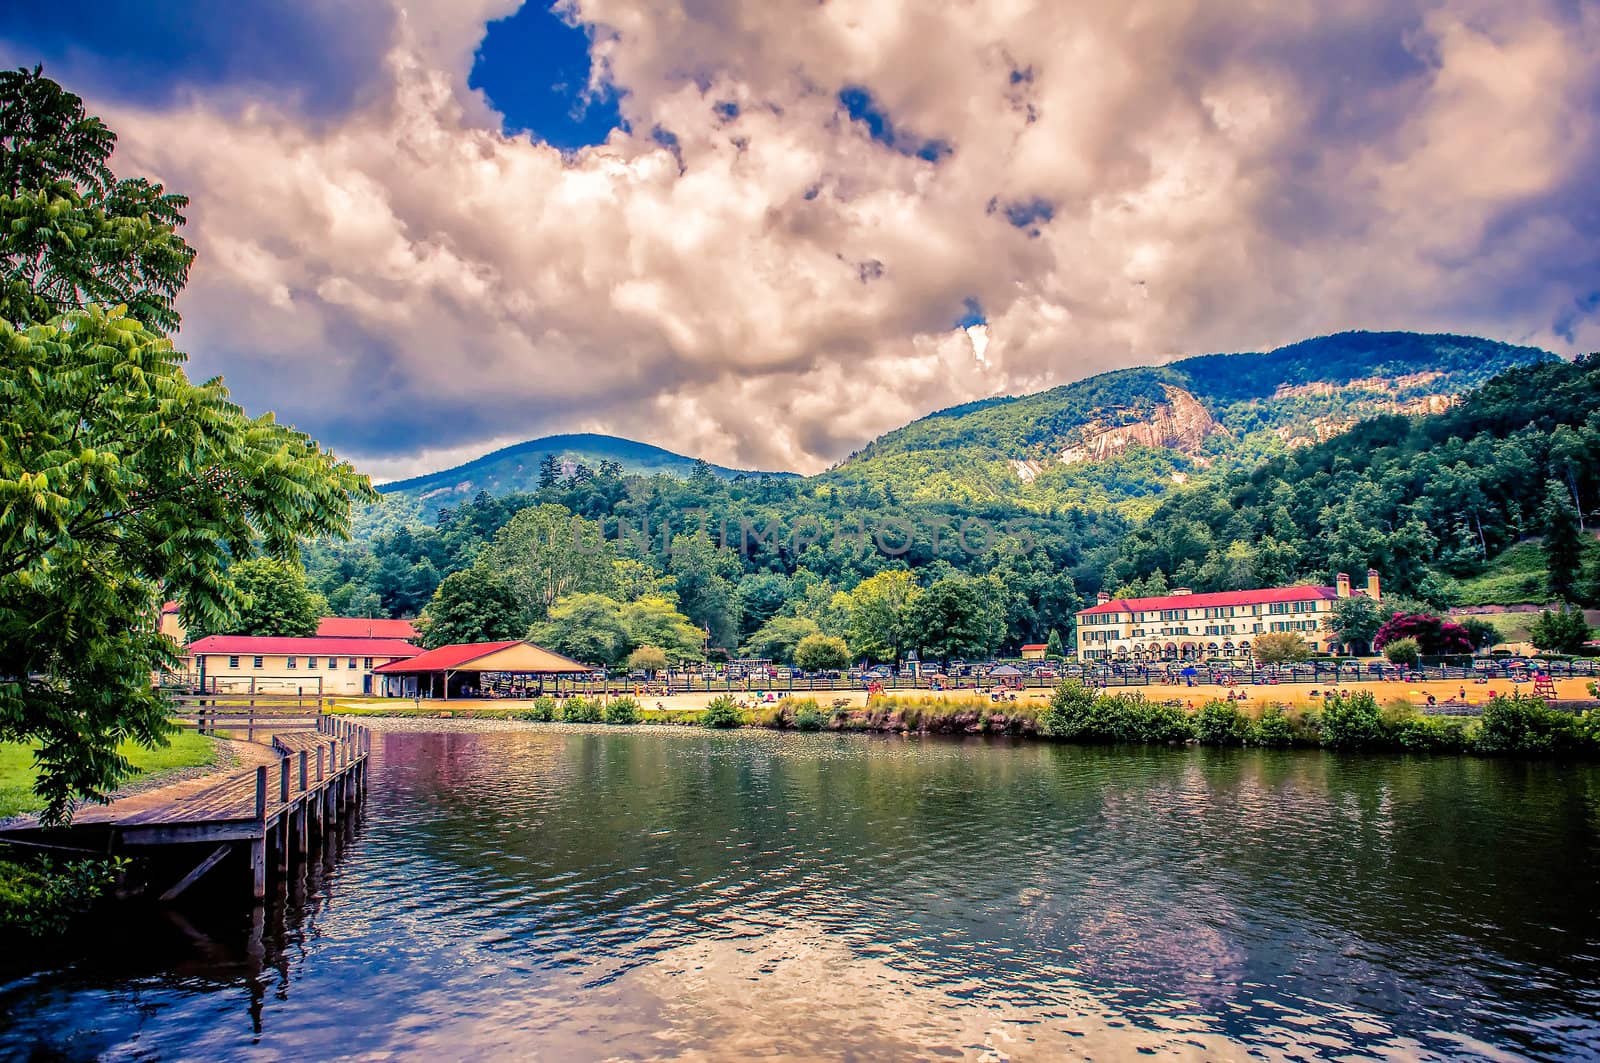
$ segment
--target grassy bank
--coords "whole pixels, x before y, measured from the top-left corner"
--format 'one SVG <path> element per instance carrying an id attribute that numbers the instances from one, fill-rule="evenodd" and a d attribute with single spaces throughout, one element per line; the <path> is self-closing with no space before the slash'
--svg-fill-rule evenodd
<path id="1" fill-rule="evenodd" d="M 225 747 L 211 738 L 187 730 L 173 735 L 169 746 L 151 750 L 130 742 L 123 743 L 118 749 L 142 774 L 136 778 L 139 786 L 158 784 L 163 775 L 186 769 L 216 764 L 225 753 Z M 20 743 L 0 743 L 0 818 L 37 810 L 42 804 L 33 792 L 36 775 L 33 759 L 34 746 Z"/>

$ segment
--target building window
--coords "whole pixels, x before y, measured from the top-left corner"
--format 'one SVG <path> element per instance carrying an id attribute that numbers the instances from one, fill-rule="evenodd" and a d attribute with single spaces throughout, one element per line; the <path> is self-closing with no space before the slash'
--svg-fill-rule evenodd
<path id="1" fill-rule="evenodd" d="M 353 670 L 357 668 L 357 659 L 353 657 L 347 659 L 347 667 Z"/>
<path id="2" fill-rule="evenodd" d="M 370 670 L 373 666 L 373 658 L 367 656 L 364 660 L 363 669 Z"/>
<path id="3" fill-rule="evenodd" d="M 239 666 L 239 656 L 230 656 L 228 660 L 229 662 L 228 667 L 232 669 L 237 669 Z"/>
<path id="4" fill-rule="evenodd" d="M 259 669 L 263 667 L 263 657 L 258 655 L 253 657 L 253 668 Z"/>
<path id="5" fill-rule="evenodd" d="M 293 656 L 288 656 L 286 659 L 286 667 L 289 669 L 296 669 L 297 665 L 297 658 Z"/>
<path id="6" fill-rule="evenodd" d="M 318 658 L 314 657 L 308 657 L 307 662 L 307 669 L 316 669 L 318 666 Z"/>
<path id="7" fill-rule="evenodd" d="M 337 670 L 338 666 L 338 658 L 330 656 L 327 661 L 327 666 L 329 670 Z"/>

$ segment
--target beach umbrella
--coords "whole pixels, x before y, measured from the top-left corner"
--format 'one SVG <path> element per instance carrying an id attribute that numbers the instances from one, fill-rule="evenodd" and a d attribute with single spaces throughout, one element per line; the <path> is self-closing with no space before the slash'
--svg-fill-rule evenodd
<path id="1" fill-rule="evenodd" d="M 1198 675 L 1198 670 L 1192 666 L 1188 666 L 1182 669 L 1181 674 L 1186 677 L 1192 677 Z"/>
<path id="2" fill-rule="evenodd" d="M 1522 662 L 1513 662 L 1508 667 L 1512 669 L 1523 669 L 1528 668 L 1526 664 Z"/>

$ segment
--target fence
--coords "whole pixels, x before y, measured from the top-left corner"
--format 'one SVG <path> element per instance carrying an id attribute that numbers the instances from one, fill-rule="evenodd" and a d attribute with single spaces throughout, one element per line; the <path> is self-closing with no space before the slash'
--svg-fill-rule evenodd
<path id="1" fill-rule="evenodd" d="M 1131 687 L 1209 683 L 1240 686 L 1388 681 L 1404 682 L 1497 680 L 1516 684 L 1531 679 L 1537 670 L 1557 678 L 1600 677 L 1600 659 L 1580 659 L 1519 666 L 1493 659 L 1477 659 L 1473 665 L 1432 664 L 1408 669 L 1384 662 L 1344 660 L 1307 662 L 1293 665 L 1238 667 L 1202 665 L 1180 666 L 1124 664 L 1069 667 L 1065 677 L 1099 687 Z M 766 678 L 675 674 L 668 680 L 562 680 L 562 690 L 585 695 L 641 693 L 646 696 L 692 693 L 740 693 L 762 691 L 793 693 L 860 691 L 873 681 L 887 691 L 989 689 L 1002 683 L 1013 688 L 1049 689 L 1061 682 L 1063 676 L 962 676 L 938 678 L 925 676 L 862 677 L 858 676 Z"/>
<path id="2" fill-rule="evenodd" d="M 168 698 L 173 707 L 169 715 L 181 727 L 193 727 L 201 734 L 243 735 L 246 740 L 254 741 L 258 730 L 265 736 L 275 733 L 317 729 L 324 710 L 324 699 L 317 695 L 250 693 L 233 694 L 185 695 Z"/>

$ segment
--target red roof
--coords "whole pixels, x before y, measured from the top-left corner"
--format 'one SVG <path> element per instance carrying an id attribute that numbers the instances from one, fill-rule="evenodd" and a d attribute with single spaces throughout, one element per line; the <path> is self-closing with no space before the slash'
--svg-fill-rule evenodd
<path id="1" fill-rule="evenodd" d="M 1048 649 L 1048 643 L 1042 643 L 1040 644 L 1024 644 L 1021 648 L 1023 651 L 1032 650 Z"/>
<path id="2" fill-rule="evenodd" d="M 1331 600 L 1337 598 L 1337 591 L 1334 587 L 1308 585 L 1253 590 L 1203 593 L 1114 600 L 1083 610 L 1081 615 L 1215 607 L 1242 606 L 1321 599 Z"/>
<path id="3" fill-rule="evenodd" d="M 408 619 L 380 619 L 327 617 L 320 620 L 316 634 L 320 637 L 372 638 L 410 640 L 417 638 L 418 634 L 413 621 Z"/>
<path id="4" fill-rule="evenodd" d="M 213 635 L 196 640 L 188 646 L 189 654 L 345 656 L 399 658 L 413 658 L 423 653 L 422 649 L 402 640 L 387 638 L 291 637 L 235 636 Z"/>
<path id="5" fill-rule="evenodd" d="M 175 600 L 171 600 L 164 603 L 161 610 L 162 614 L 177 614 L 180 610 L 180 604 Z"/>
<path id="6" fill-rule="evenodd" d="M 481 657 L 521 644 L 519 639 L 506 641 L 474 644 L 453 644 L 426 651 L 405 661 L 379 667 L 375 671 L 395 670 L 407 672 L 452 670 Z"/>

